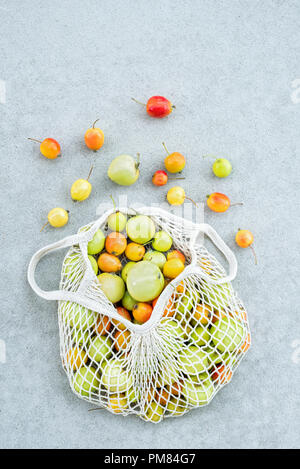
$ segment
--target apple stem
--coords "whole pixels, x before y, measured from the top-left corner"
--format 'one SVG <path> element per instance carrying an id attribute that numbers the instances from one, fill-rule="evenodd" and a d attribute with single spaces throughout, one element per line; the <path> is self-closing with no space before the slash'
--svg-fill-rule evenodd
<path id="1" fill-rule="evenodd" d="M 113 203 L 114 210 L 116 211 L 116 205 L 115 201 L 112 196 L 111 194 L 110 197 Z"/>
<path id="2" fill-rule="evenodd" d="M 257 256 L 254 248 L 251 244 L 250 247 L 254 256 L 255 261 L 255 265 L 259 264 L 258 263 L 257 258 Z"/>
<path id="3" fill-rule="evenodd" d="M 98 408 L 93 408 L 88 410 L 88 412 L 100 410 L 105 410 L 105 409 L 101 407 L 96 407 Z"/>
<path id="4" fill-rule="evenodd" d="M 140 153 L 137 153 L 137 159 L 135 167 L 136 165 L 136 169 L 138 169 L 140 165 Z"/>
<path id="5" fill-rule="evenodd" d="M 134 98 L 131 98 L 133 101 L 145 107 L 146 107 L 146 104 L 139 101 Z"/>
<path id="6" fill-rule="evenodd" d="M 89 172 L 87 179 L 88 182 L 89 180 L 89 179 L 93 171 L 94 167 L 93 165 L 92 165 Z"/>
<path id="7" fill-rule="evenodd" d="M 138 213 L 134 208 L 130 207 L 130 211 L 131 209 L 134 213 L 135 211 L 136 216 Z"/>
<path id="8" fill-rule="evenodd" d="M 42 227 L 40 231 L 41 233 L 45 227 L 49 224 L 49 221 L 47 221 Z"/>
<path id="9" fill-rule="evenodd" d="M 166 146 L 164 142 L 162 142 L 162 144 L 164 148 L 165 149 L 167 154 L 169 155 L 170 154 L 169 151 L 168 151 Z"/>
<path id="10" fill-rule="evenodd" d="M 171 109 L 176 109 L 176 106 L 174 105 L 170 106 L 173 108 Z"/>
<path id="11" fill-rule="evenodd" d="M 197 207 L 198 207 L 197 203 L 191 198 L 186 196 L 184 197 L 189 200 Z"/>
<path id="12" fill-rule="evenodd" d="M 186 178 L 184 177 L 178 177 L 176 178 L 172 177 L 174 178 L 169 178 L 169 180 L 183 180 Z"/>
<path id="13" fill-rule="evenodd" d="M 239 205 L 241 206 L 245 204 L 242 202 L 240 202 L 238 203 L 231 204 L 231 207 Z"/>
<path id="14" fill-rule="evenodd" d="M 28 138 L 29 140 L 37 142 L 41 144 L 42 142 L 42 141 L 32 138 Z"/>
<path id="15" fill-rule="evenodd" d="M 153 239 L 151 239 L 151 240 L 143 244 L 143 246 L 147 246 L 151 244 L 153 241 Z"/>
<path id="16" fill-rule="evenodd" d="M 97 122 L 101 119 L 96 119 L 93 124 L 92 127 L 94 130 L 95 126 L 96 122 Z"/>

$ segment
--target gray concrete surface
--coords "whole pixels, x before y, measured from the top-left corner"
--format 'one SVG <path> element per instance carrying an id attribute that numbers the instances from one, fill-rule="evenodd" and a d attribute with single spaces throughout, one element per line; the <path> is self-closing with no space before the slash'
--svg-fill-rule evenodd
<path id="1" fill-rule="evenodd" d="M 1 284 L 0 447 L 111 448 L 266 448 L 299 447 L 300 330 L 299 325 L 299 119 L 300 115 L 299 68 L 300 36 L 299 29 L 300 9 L 298 0 L 169 1 L 76 1 L 1 0 L 0 118 L 1 126 Z M 194 411 L 180 419 L 169 419 L 156 427 L 132 417 L 123 418 L 104 412 L 88 413 L 89 405 L 72 395 L 60 363 L 56 305 L 38 298 L 27 285 L 26 271 L 29 260 L 36 249 L 76 231 L 79 226 L 94 219 L 97 206 L 113 195 L 127 194 L 130 202 L 162 203 L 166 190 L 151 187 L 150 174 L 162 167 L 163 139 L 170 149 L 183 152 L 187 158 L 184 186 L 190 196 L 199 201 L 212 191 L 226 192 L 234 200 L 245 204 L 220 215 L 205 211 L 205 220 L 213 225 L 233 249 L 239 262 L 239 270 L 234 285 L 248 308 L 253 337 L 253 347 L 228 386 L 206 408 Z M 123 152 L 133 153 L 142 152 L 141 178 L 132 188 L 124 189 L 110 183 L 106 175 L 107 167 L 113 156 Z M 153 94 L 167 95 L 178 107 L 167 120 L 150 120 L 130 99 L 131 95 L 143 101 Z M 77 177 L 86 177 L 92 160 L 97 162 L 92 179 L 93 193 L 88 201 L 74 206 L 69 196 L 70 185 Z M 83 132 L 98 116 L 106 137 L 105 146 L 96 156 L 83 146 Z M 63 157 L 55 162 L 40 157 L 38 146 L 28 141 L 27 137 L 43 138 L 51 135 L 62 143 Z M 70 223 L 64 229 L 39 231 L 49 209 L 58 205 L 71 209 Z M 205 153 L 229 157 L 235 168 L 227 180 L 219 180 L 211 174 L 211 161 L 201 159 Z M 254 231 L 259 264 L 255 267 L 250 250 L 239 250 L 234 244 L 234 233 L 241 226 Z M 50 289 L 57 287 L 60 256 L 54 256 L 42 263 L 43 285 Z M 6 346 L 6 363 L 4 359 L 4 342 Z"/>

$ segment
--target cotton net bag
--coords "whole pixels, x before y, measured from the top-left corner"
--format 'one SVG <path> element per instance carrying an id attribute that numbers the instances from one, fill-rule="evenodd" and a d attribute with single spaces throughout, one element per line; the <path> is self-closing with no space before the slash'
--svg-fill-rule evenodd
<path id="1" fill-rule="evenodd" d="M 246 310 L 232 288 L 231 281 L 235 278 L 237 267 L 235 256 L 215 231 L 208 224 L 196 224 L 158 208 L 145 207 L 138 210 L 139 214 L 149 216 L 154 222 L 156 231 L 163 230 L 170 234 L 173 240 L 172 248 L 181 251 L 186 259 L 185 268 L 181 274 L 167 284 L 158 298 L 150 318 L 146 323 L 139 324 L 119 314 L 114 303 L 108 300 L 93 269 L 87 246 L 101 228 L 106 237 L 110 230 L 107 226 L 107 218 L 114 210 L 106 212 L 96 221 L 80 229 L 78 233 L 39 250 L 32 258 L 28 270 L 28 279 L 31 286 L 38 295 L 48 300 L 58 300 L 58 313 L 61 360 L 72 390 L 77 396 L 97 406 L 122 415 L 135 414 L 147 421 L 158 423 L 164 418 L 180 416 L 192 409 L 209 404 L 220 389 L 231 381 L 234 372 L 250 346 L 251 339 Z M 44 291 L 36 284 L 35 271 L 39 260 L 48 253 L 65 247 L 70 247 L 63 262 L 59 291 Z M 197 239 L 201 233 L 207 235 L 229 262 L 228 275 L 220 264 Z M 129 218 L 138 214 L 130 209 L 119 209 Z M 125 264 L 125 255 L 119 259 Z M 151 244 L 144 247 L 151 250 Z"/>

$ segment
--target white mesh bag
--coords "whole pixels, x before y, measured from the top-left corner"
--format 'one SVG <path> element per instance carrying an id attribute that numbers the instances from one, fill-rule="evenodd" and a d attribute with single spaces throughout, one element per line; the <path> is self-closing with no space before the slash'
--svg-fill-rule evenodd
<path id="1" fill-rule="evenodd" d="M 102 408 L 124 415 L 137 414 L 144 420 L 156 423 L 167 417 L 180 416 L 192 408 L 207 405 L 222 387 L 230 381 L 235 370 L 249 348 L 251 340 L 246 311 L 230 284 L 236 274 L 237 266 L 233 253 L 214 230 L 207 224 L 196 224 L 157 208 L 144 207 L 138 210 L 139 214 L 150 216 L 158 230 L 164 230 L 172 236 L 174 248 L 184 253 L 187 262 L 184 271 L 167 285 L 160 295 L 149 320 L 140 325 L 120 316 L 115 306 L 107 299 L 93 270 L 87 251 L 87 243 L 92 239 L 99 228 L 107 235 L 107 218 L 114 210 L 104 213 L 97 221 L 80 229 L 78 233 L 39 250 L 31 259 L 28 270 L 28 282 L 38 295 L 48 300 L 59 300 L 58 315 L 60 335 L 60 348 L 62 363 L 72 389 L 77 396 Z M 63 263 L 60 286 L 58 291 L 44 291 L 36 284 L 35 271 L 39 260 L 49 252 L 70 247 Z M 228 275 L 216 259 L 196 240 L 201 233 L 207 235 L 229 262 Z M 129 217 L 137 214 L 134 210 L 119 209 Z"/>

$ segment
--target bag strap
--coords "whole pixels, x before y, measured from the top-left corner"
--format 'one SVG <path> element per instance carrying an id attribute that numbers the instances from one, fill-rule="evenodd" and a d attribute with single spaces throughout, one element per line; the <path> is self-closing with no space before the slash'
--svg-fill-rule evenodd
<path id="1" fill-rule="evenodd" d="M 72 301 L 71 296 L 74 302 L 74 293 L 60 290 L 46 291 L 41 289 L 36 282 L 35 277 L 35 272 L 38 264 L 41 259 L 48 254 L 55 251 L 78 244 L 80 242 L 86 241 L 86 236 L 87 232 L 83 232 L 78 234 L 67 237 L 61 240 L 54 243 L 50 244 L 39 250 L 35 253 L 31 259 L 28 267 L 27 274 L 28 281 L 30 285 L 37 295 L 45 299 L 50 300 L 61 300 Z M 66 299 L 66 296 L 71 297 Z"/>
<path id="2" fill-rule="evenodd" d="M 204 233 L 222 253 L 228 262 L 229 266 L 229 271 L 226 276 L 216 280 L 213 280 L 209 275 L 205 275 L 208 281 L 213 284 L 221 284 L 225 283 L 230 282 L 236 277 L 237 271 L 237 263 L 236 258 L 233 252 L 212 227 L 208 224 L 203 223 L 198 225 L 198 230 L 197 237 L 200 233 Z"/>
<path id="3" fill-rule="evenodd" d="M 27 277 L 30 285 L 37 295 L 47 300 L 69 301 L 77 303 L 94 311 L 100 312 L 100 306 L 97 301 L 85 297 L 84 292 L 74 292 L 63 290 L 46 291 L 40 288 L 36 282 L 35 277 L 35 271 L 40 260 L 49 253 L 78 244 L 87 243 L 92 237 L 95 231 L 100 226 L 100 218 L 91 227 L 88 231 L 81 232 L 75 235 L 69 236 L 59 241 L 46 246 L 35 253 L 31 259 L 28 268 Z M 209 282 L 213 284 L 220 284 L 229 282 L 235 278 L 237 270 L 237 262 L 233 253 L 213 228 L 209 224 L 203 224 L 196 225 L 196 236 L 192 236 L 194 242 L 200 233 L 206 234 L 225 257 L 229 264 L 229 271 L 228 275 L 222 278 L 215 280 L 201 271 L 200 267 L 194 266 L 188 266 L 177 279 L 178 282 L 188 274 L 197 273 L 204 277 Z M 164 302 L 173 289 L 173 285 L 168 285 L 165 290 L 161 295 L 156 305 L 155 312 L 151 317 L 149 321 L 142 325 L 136 325 L 131 323 L 124 319 L 123 320 L 130 330 L 135 330 L 141 333 L 146 333 L 157 323 L 161 316 L 161 309 Z M 114 319 L 119 319 L 118 313 L 112 309 L 106 314 Z"/>

